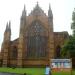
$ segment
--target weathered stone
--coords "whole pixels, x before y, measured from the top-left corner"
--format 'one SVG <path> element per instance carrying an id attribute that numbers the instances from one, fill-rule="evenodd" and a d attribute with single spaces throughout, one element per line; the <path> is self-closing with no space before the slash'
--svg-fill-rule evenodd
<path id="1" fill-rule="evenodd" d="M 37 5 L 36 6 L 32 12 L 27 16 L 26 14 L 26 10 L 24 9 L 22 13 L 20 27 L 20 31 L 19 38 L 12 41 L 10 39 L 11 35 L 11 31 L 10 27 L 6 27 L 6 30 L 4 34 L 4 38 L 2 46 L 1 55 L 2 55 L 0 59 L 2 60 L 2 66 L 6 67 L 9 66 L 23 67 L 28 66 L 43 66 L 50 65 L 50 59 L 56 57 L 57 55 L 58 45 L 61 49 L 61 47 L 64 43 L 64 42 L 68 37 L 68 33 L 66 32 L 54 32 L 53 29 L 53 16 L 52 11 L 50 8 L 48 12 L 48 17 L 44 12 L 40 7 L 41 6 Z M 60 52 L 59 53 L 60 55 Z"/>

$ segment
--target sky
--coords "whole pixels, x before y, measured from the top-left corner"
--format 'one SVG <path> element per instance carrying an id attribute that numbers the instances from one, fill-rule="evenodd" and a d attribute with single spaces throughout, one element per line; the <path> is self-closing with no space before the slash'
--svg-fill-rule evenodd
<path id="1" fill-rule="evenodd" d="M 19 37 L 20 22 L 20 17 L 21 17 L 24 6 L 24 5 L 26 6 L 27 14 L 27 15 L 31 12 L 37 3 L 38 2 L 40 7 L 43 9 L 46 14 L 48 14 L 49 4 L 51 4 L 51 7 L 53 14 L 54 31 L 57 32 L 66 31 L 70 34 L 72 34 L 71 26 L 72 20 L 72 13 L 75 7 L 75 0 L 0 0 L 0 47 L 1 49 L 1 45 L 3 41 L 4 33 L 6 26 L 6 24 L 10 19 L 11 23 L 11 33 L 12 31 L 11 36 L 11 40 L 13 40 L 17 38 L 18 37 Z"/>

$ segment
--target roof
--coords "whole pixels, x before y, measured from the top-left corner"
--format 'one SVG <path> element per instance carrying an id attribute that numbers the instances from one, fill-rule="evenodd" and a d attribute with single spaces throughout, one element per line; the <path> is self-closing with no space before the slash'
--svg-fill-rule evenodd
<path id="1" fill-rule="evenodd" d="M 42 15 L 46 16 L 46 15 L 39 5 L 38 2 L 36 5 L 29 15 L 29 16 L 33 15 L 34 16 Z"/>

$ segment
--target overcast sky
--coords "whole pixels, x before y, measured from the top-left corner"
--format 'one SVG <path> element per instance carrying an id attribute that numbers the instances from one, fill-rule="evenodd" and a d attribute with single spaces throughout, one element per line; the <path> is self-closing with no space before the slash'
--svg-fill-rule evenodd
<path id="1" fill-rule="evenodd" d="M 51 8 L 53 13 L 54 20 L 53 18 L 54 22 L 54 31 L 58 32 L 61 31 L 68 31 L 69 34 L 72 34 L 72 32 L 70 28 L 72 20 L 72 13 L 74 9 L 75 5 L 75 0 L 4 0 L 0 0 L 0 47 L 3 40 L 3 37 L 6 26 L 7 21 L 11 20 L 9 21 L 11 21 L 11 26 L 12 32 L 11 39 L 13 40 L 19 36 L 20 21 L 20 16 L 21 18 L 22 11 L 24 7 L 24 3 L 26 6 L 27 13 L 28 15 L 35 6 L 37 2 L 37 1 L 39 2 L 39 6 L 43 9 L 46 14 L 48 13 L 49 6 L 49 2 L 51 4 Z"/>

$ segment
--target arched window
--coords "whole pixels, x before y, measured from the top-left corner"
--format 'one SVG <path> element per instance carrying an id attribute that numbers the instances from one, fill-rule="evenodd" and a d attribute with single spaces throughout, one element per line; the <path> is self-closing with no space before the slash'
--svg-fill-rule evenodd
<path id="1" fill-rule="evenodd" d="M 30 58 L 37 58 L 41 57 L 39 58 L 46 57 L 47 53 L 46 55 L 47 51 L 46 53 L 47 49 L 46 51 L 47 47 L 47 41 L 48 43 L 47 39 L 48 41 L 48 36 L 44 36 L 46 35 L 46 30 L 41 24 L 39 21 L 34 21 L 31 25 L 29 29 L 28 30 L 26 38 L 27 36 L 27 57 Z"/>
<path id="2" fill-rule="evenodd" d="M 61 48 L 59 45 L 56 47 L 56 58 L 60 58 L 60 54 Z"/>
<path id="3" fill-rule="evenodd" d="M 18 47 L 14 46 L 12 52 L 12 59 L 17 59 L 17 48 Z"/>

